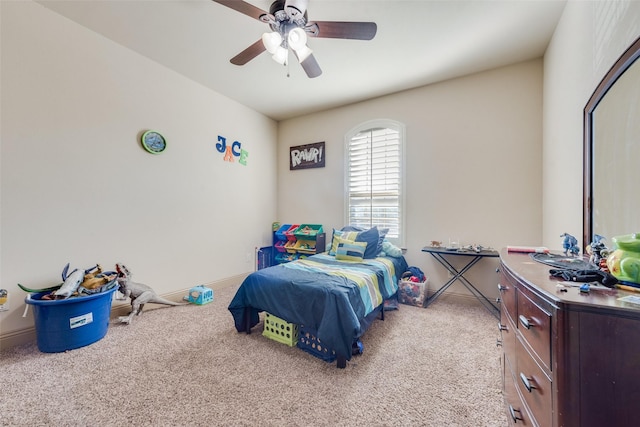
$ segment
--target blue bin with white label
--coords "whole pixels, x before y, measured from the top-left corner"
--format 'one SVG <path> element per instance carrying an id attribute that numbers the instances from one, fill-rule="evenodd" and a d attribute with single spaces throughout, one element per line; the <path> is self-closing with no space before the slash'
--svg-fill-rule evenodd
<path id="1" fill-rule="evenodd" d="M 106 335 L 108 329 L 113 295 L 118 288 L 117 284 L 110 289 L 90 295 L 74 297 L 58 300 L 42 300 L 41 298 L 50 292 L 43 292 L 32 294 L 25 298 L 25 302 L 33 307 L 38 350 L 45 353 L 57 353 L 86 346 L 98 341 Z"/>

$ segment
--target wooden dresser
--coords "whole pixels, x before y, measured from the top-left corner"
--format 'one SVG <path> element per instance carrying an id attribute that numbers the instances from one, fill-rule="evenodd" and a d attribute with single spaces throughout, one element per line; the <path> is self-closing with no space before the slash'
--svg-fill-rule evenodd
<path id="1" fill-rule="evenodd" d="M 548 266 L 535 261 L 527 254 L 510 253 L 504 248 L 500 253 L 499 285 L 501 316 L 499 327 L 503 355 L 502 359 L 503 389 L 510 425 L 598 427 L 609 426 L 640 426 L 640 306 L 617 300 L 623 296 L 640 294 L 617 290 L 593 290 L 587 294 L 581 293 L 578 287 L 568 288 L 567 293 L 557 289 L 558 279 L 550 279 Z"/>

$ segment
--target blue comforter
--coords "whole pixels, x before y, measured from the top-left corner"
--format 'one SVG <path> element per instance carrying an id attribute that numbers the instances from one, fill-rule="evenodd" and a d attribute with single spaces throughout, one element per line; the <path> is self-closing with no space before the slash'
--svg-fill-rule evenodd
<path id="1" fill-rule="evenodd" d="M 229 309 L 233 316 L 237 332 L 246 331 L 245 310 L 250 317 L 250 328 L 259 323 L 259 312 L 265 311 L 293 324 L 302 325 L 317 332 L 317 338 L 339 354 L 350 360 L 352 343 L 366 331 L 365 317 L 382 304 L 383 300 L 395 294 L 398 288 L 398 280 L 408 267 L 404 258 L 379 257 L 358 262 L 336 260 L 334 256 L 319 254 L 304 259 L 263 269 L 252 273 L 244 280 L 230 304 Z"/>

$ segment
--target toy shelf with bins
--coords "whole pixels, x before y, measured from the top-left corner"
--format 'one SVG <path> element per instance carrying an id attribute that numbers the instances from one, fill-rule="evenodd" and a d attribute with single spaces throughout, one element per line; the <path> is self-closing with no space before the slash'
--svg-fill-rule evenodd
<path id="1" fill-rule="evenodd" d="M 283 224 L 278 230 L 274 232 L 273 244 L 274 248 L 274 260 L 276 264 L 288 262 L 311 255 L 324 252 L 326 244 L 326 237 L 322 225 L 316 224 Z"/>

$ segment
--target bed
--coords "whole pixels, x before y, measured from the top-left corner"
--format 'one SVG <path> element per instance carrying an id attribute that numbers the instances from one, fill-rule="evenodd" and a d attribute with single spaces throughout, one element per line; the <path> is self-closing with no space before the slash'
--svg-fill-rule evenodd
<path id="1" fill-rule="evenodd" d="M 236 331 L 250 333 L 252 327 L 259 323 L 259 313 L 264 311 L 295 325 L 302 325 L 317 334 L 318 340 L 335 352 L 338 368 L 345 368 L 347 360 L 351 360 L 353 344 L 360 338 L 376 317 L 384 315 L 383 303 L 397 292 L 399 279 L 407 269 L 407 264 L 401 253 L 391 257 L 377 248 L 372 249 L 378 256 L 365 258 L 357 256 L 340 256 L 345 252 L 350 255 L 353 241 L 337 238 L 335 229 L 330 251 L 291 262 L 270 267 L 251 273 L 242 283 L 228 308 L 233 315 Z M 375 244 L 381 247 L 376 236 Z"/>

